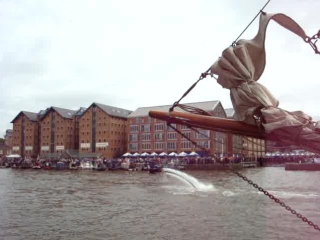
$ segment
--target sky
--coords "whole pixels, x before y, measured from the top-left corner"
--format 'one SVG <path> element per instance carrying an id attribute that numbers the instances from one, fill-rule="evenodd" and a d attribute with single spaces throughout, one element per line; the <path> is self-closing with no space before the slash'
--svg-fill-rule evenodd
<path id="1" fill-rule="evenodd" d="M 267 0 L 201 0 L 197 1 L 179 0 L 114 0 L 66 0 L 43 1 L 34 0 L 22 1 L 0 0 L 0 137 L 4 135 L 6 129 L 12 129 L 11 122 L 20 111 L 38 112 L 51 106 L 66 108 L 75 110 L 81 107 L 88 107 L 93 101 L 134 111 L 138 108 L 171 104 L 179 99 L 182 95 L 218 58 L 223 50 L 230 45 L 265 4 Z M 319 71 L 320 55 L 316 55 L 309 45 L 293 34 L 271 21 L 267 30 L 266 46 L 267 58 L 266 69 L 259 82 L 268 88 L 280 102 L 280 107 L 289 111 L 302 110 L 312 116 L 320 116 L 320 90 Z M 269 13 L 283 13 L 291 17 L 305 30 L 306 34 L 312 36 L 320 30 L 320 0 L 272 0 L 264 10 Z M 201 81 L 182 103 L 220 100 L 224 108 L 232 107 L 228 90 L 221 87 L 214 78 L 208 77 Z M 258 18 L 240 38 L 244 39 L 252 39 L 258 30 Z"/>

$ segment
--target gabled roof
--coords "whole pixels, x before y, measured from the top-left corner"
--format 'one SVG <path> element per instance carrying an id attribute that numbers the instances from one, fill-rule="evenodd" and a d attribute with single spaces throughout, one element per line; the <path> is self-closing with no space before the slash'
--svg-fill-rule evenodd
<path id="1" fill-rule="evenodd" d="M 37 121 L 37 118 L 38 114 L 33 112 L 23 111 L 22 111 L 10 122 L 13 123 L 14 123 L 18 117 L 20 117 L 21 114 L 23 114 L 31 121 Z"/>
<path id="2" fill-rule="evenodd" d="M 51 107 L 46 110 L 46 111 L 42 116 L 41 114 L 41 119 L 42 119 L 47 116 L 47 115 L 50 111 L 54 111 L 56 112 L 64 118 L 68 119 L 72 119 L 73 115 L 77 112 L 74 110 L 67 109 L 56 107 Z"/>
<path id="3" fill-rule="evenodd" d="M 103 111 L 109 115 L 112 116 L 122 118 L 127 118 L 132 112 L 132 111 L 125 109 L 115 107 L 98 103 L 93 102 L 86 110 L 86 111 L 82 113 L 82 115 L 93 106 L 97 106 L 98 107 Z"/>
<path id="4" fill-rule="evenodd" d="M 85 112 L 87 108 L 83 107 L 80 107 L 79 110 L 77 110 L 75 114 L 76 116 L 80 116 Z"/>
<path id="5" fill-rule="evenodd" d="M 128 116 L 128 118 L 149 116 L 148 115 L 150 110 L 152 110 L 168 112 L 171 106 L 173 105 L 163 105 L 163 106 L 143 107 L 139 108 L 133 112 Z M 220 101 L 216 100 L 214 101 L 199 102 L 193 103 L 184 103 L 182 104 L 194 107 L 199 108 L 206 111 L 212 111 L 219 105 Z M 177 106 L 174 110 L 174 111 L 181 112 L 186 112 L 183 110 L 178 107 Z"/>
<path id="6" fill-rule="evenodd" d="M 227 118 L 232 119 L 236 119 L 236 117 L 235 112 L 233 108 L 226 108 L 228 109 L 224 109 L 226 113 L 227 117 Z"/>

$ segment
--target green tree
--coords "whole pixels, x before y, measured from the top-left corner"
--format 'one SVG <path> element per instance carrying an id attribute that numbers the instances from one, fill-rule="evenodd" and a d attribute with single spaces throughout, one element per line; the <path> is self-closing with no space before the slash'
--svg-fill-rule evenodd
<path id="1" fill-rule="evenodd" d="M 4 138 L 0 138 L 0 143 L 4 143 L 5 141 L 5 139 Z"/>

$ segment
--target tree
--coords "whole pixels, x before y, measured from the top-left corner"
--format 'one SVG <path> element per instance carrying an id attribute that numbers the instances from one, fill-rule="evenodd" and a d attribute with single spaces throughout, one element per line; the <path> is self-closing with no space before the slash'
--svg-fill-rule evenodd
<path id="1" fill-rule="evenodd" d="M 5 143 L 5 139 L 4 138 L 0 138 L 0 144 L 3 143 Z"/>

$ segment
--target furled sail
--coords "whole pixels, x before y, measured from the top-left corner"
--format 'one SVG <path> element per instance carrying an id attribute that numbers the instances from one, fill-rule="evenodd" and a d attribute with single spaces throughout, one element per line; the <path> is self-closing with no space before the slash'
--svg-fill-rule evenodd
<path id="1" fill-rule="evenodd" d="M 266 60 L 265 43 L 266 31 L 269 21 L 273 20 L 288 30 L 290 30 L 305 41 L 307 41 L 308 37 L 300 26 L 291 18 L 283 14 L 267 14 L 263 12 L 260 15 L 259 29 L 257 35 L 251 40 L 240 40 L 233 46 L 231 46 L 224 50 L 221 57 L 211 66 L 210 73 L 213 75 L 218 75 L 217 82 L 224 88 L 230 89 L 230 96 L 238 120 L 243 121 L 252 125 L 261 124 L 264 128 L 270 139 L 280 141 L 289 145 L 298 145 L 309 151 L 320 153 L 320 132 L 318 132 L 318 124 L 313 123 L 311 117 L 302 112 L 289 112 L 278 108 L 279 102 L 266 87 L 257 82 L 261 76 L 265 68 Z"/>

